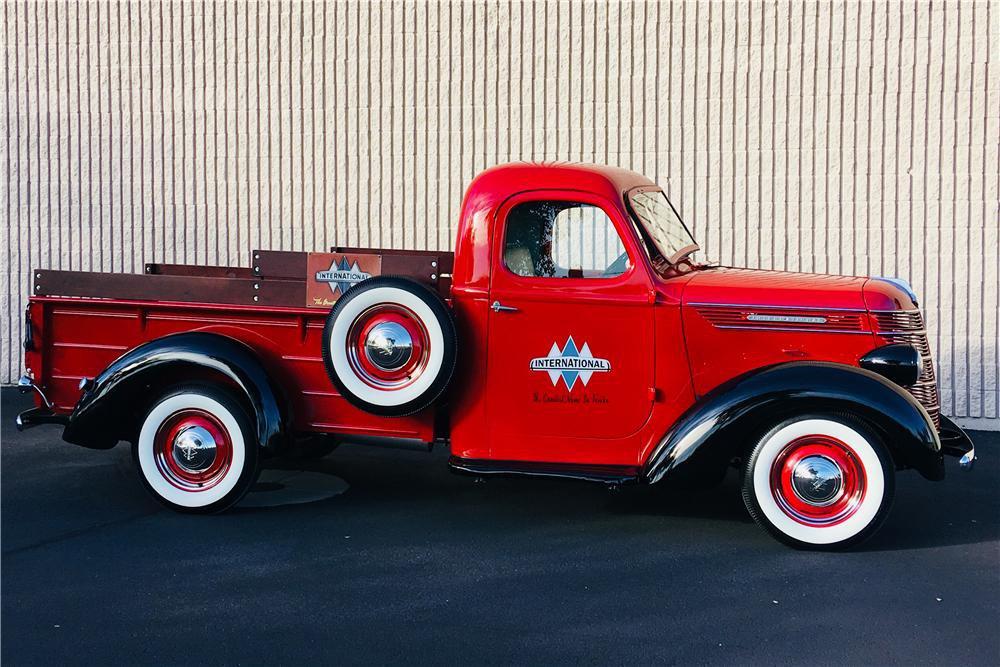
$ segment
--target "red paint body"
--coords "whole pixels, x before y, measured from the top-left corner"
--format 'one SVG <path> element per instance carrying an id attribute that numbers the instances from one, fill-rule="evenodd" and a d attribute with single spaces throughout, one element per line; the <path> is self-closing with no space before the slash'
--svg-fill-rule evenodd
<path id="1" fill-rule="evenodd" d="M 752 370 L 789 360 L 822 360 L 857 366 L 860 356 L 895 338 L 883 334 L 875 311 L 912 311 L 916 308 L 903 291 L 887 283 L 858 278 L 705 267 L 662 275 L 651 266 L 626 204 L 625 193 L 633 187 L 653 185 L 647 178 L 624 170 L 574 165 L 524 165 L 497 167 L 481 174 L 470 186 L 462 206 L 450 297 L 459 331 L 459 358 L 448 404 L 450 432 L 436 434 L 434 409 L 406 418 L 379 417 L 361 411 L 339 396 L 326 374 L 320 355 L 325 311 L 315 309 L 40 297 L 32 298 L 28 309 L 37 349 L 26 354 L 27 366 L 61 412 L 70 412 L 79 397 L 79 379 L 96 375 L 118 356 L 140 343 L 180 331 L 207 331 L 226 335 L 252 346 L 289 403 L 292 431 L 374 435 L 421 439 L 449 436 L 453 455 L 472 459 L 628 466 L 640 466 L 667 429 L 702 396 L 729 379 Z M 613 222 L 630 257 L 630 267 L 622 276 L 600 279 L 523 277 L 510 272 L 502 263 L 505 216 L 513 205 L 532 199 L 568 200 L 600 206 Z M 554 384 L 547 373 L 529 368 L 532 359 L 547 355 L 554 343 L 561 348 L 571 336 L 578 347 L 586 343 L 594 357 L 606 360 L 611 370 L 592 373 L 588 383 Z M 821 326 L 748 321 L 762 312 L 823 319 Z M 493 301 L 517 308 L 516 312 L 492 312 Z"/>

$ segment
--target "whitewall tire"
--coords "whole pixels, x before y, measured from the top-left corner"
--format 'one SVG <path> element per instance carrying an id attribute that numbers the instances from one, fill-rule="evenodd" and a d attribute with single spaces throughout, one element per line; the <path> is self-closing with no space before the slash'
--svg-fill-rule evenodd
<path id="1" fill-rule="evenodd" d="M 845 415 L 805 415 L 785 420 L 770 430 L 758 441 L 745 465 L 743 479 L 743 498 L 749 512 L 756 522 L 780 540 L 797 548 L 836 549 L 854 545 L 870 536 L 879 527 L 889 511 L 894 490 L 894 469 L 891 458 L 877 435 L 863 423 Z"/>
<path id="2" fill-rule="evenodd" d="M 457 354 L 457 338 L 450 311 L 439 295 L 409 278 L 382 276 L 366 280 L 349 289 L 336 303 L 328 316 L 323 336 L 323 358 L 329 377 L 343 397 L 362 410 L 383 416 L 402 416 L 417 412 L 432 405 L 446 389 L 454 370 Z"/>
<path id="3" fill-rule="evenodd" d="M 258 443 L 251 419 L 239 402 L 226 392 L 213 387 L 191 386 L 173 390 L 157 400 L 144 418 L 138 437 L 133 446 L 133 458 L 144 485 L 160 502 L 177 511 L 207 513 L 224 510 L 242 498 L 256 479 L 258 472 Z"/>

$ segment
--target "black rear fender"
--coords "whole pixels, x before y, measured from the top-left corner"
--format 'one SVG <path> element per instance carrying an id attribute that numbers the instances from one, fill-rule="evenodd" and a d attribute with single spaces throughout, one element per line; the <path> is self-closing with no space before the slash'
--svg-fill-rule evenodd
<path id="1" fill-rule="evenodd" d="M 91 448 L 110 448 L 120 440 L 131 440 L 136 436 L 143 414 L 166 388 L 180 384 L 201 383 L 226 387 L 241 400 L 256 423 L 258 441 L 265 450 L 276 452 L 285 446 L 286 409 L 257 355 L 246 345 L 230 337 L 214 333 L 192 332 L 171 335 L 147 342 L 127 352 L 112 363 L 88 385 L 70 417 L 63 436 L 68 442 Z"/>
<path id="2" fill-rule="evenodd" d="M 861 418 L 879 433 L 889 448 L 896 467 L 915 467 L 926 479 L 943 479 L 944 471 L 940 439 L 928 414 L 909 393 L 881 376 L 869 371 L 845 365 L 820 362 L 792 362 L 758 370 L 731 380 L 708 394 L 679 419 L 660 441 L 648 459 L 643 472 L 646 482 L 655 483 L 669 476 L 693 477 L 710 476 L 754 444 L 752 439 L 781 420 L 796 414 L 823 412 L 842 412 Z"/>

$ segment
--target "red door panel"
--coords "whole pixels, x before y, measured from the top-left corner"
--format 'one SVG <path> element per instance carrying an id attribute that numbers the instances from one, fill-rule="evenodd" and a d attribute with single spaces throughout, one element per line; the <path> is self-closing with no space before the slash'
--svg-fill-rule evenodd
<path id="1" fill-rule="evenodd" d="M 567 200 L 601 207 L 614 224 L 631 257 L 636 257 L 621 212 L 612 204 L 581 193 L 541 191 L 522 194 L 500 207 L 489 301 L 502 307 L 489 313 L 488 416 L 491 459 L 620 465 L 633 464 L 637 454 L 638 432 L 649 418 L 652 406 L 654 355 L 653 315 L 647 276 L 634 263 L 618 276 L 583 278 L 578 270 L 569 277 L 537 277 L 516 274 L 503 263 L 506 215 L 520 202 L 535 200 Z"/>

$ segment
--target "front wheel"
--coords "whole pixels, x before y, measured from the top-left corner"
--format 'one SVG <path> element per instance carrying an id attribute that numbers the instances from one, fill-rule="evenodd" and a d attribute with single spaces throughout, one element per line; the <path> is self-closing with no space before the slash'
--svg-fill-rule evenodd
<path id="1" fill-rule="evenodd" d="M 874 533 L 888 514 L 894 491 L 894 468 L 890 457 L 878 436 L 858 420 L 839 415 L 812 415 L 797 417 L 784 421 L 766 433 L 756 445 L 746 463 L 743 476 L 743 499 L 752 518 L 778 539 L 794 547 L 808 549 L 837 549 L 857 544 Z"/>
<path id="2" fill-rule="evenodd" d="M 145 417 L 138 437 L 133 445 L 133 459 L 145 486 L 157 499 L 170 508 L 180 512 L 210 513 L 224 510 L 239 501 L 255 481 L 258 473 L 258 443 L 252 421 L 243 406 L 227 392 L 215 388 L 192 386 L 177 389 L 166 394 L 155 403 Z"/>

